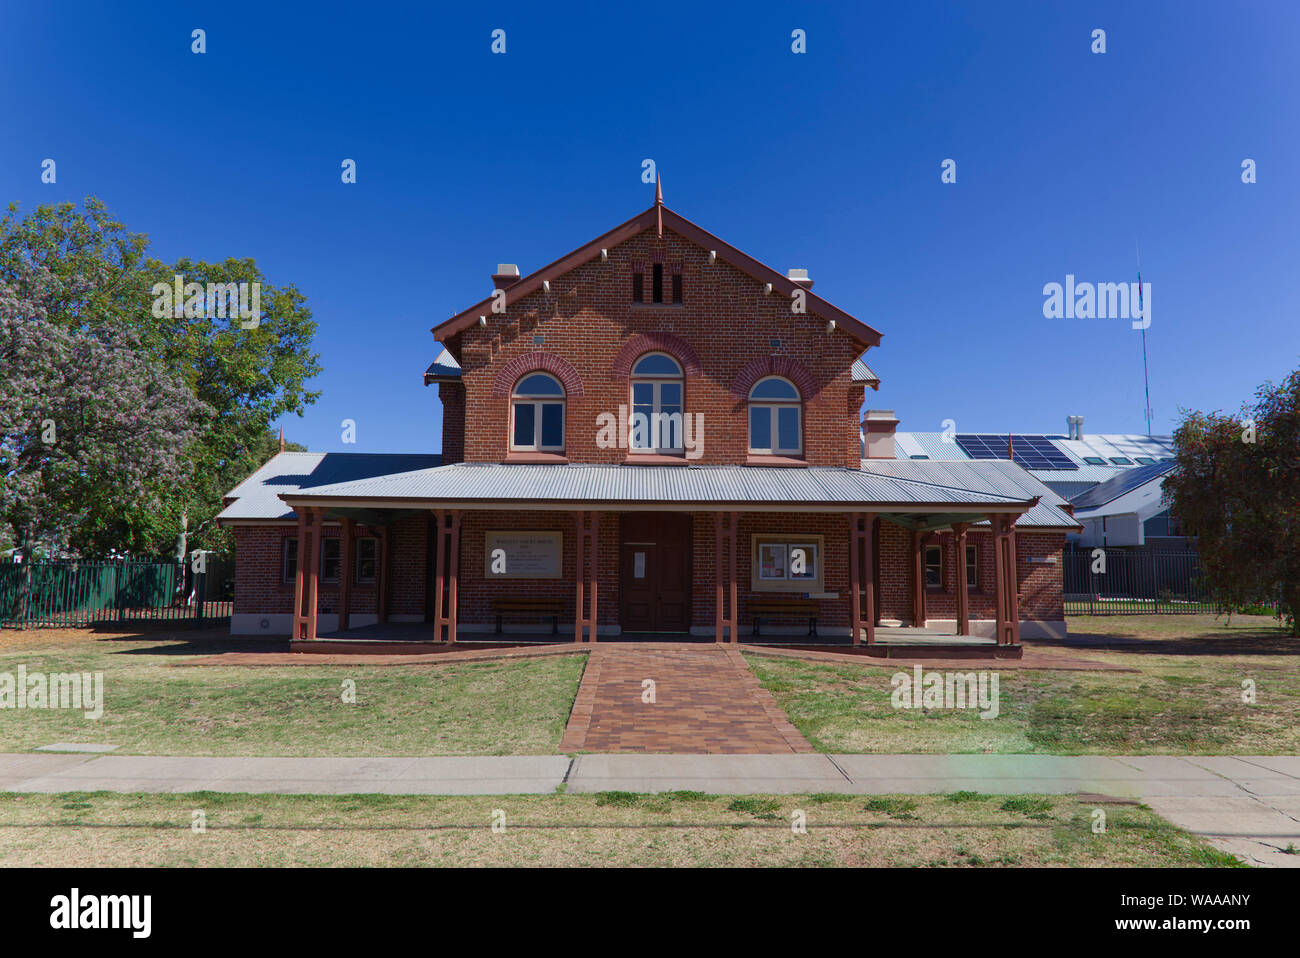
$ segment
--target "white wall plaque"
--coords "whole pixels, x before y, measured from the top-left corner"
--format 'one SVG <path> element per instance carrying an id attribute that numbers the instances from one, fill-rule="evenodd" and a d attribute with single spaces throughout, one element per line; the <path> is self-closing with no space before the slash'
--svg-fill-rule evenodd
<path id="1" fill-rule="evenodd" d="M 521 532 L 487 531 L 486 536 L 484 575 L 488 579 L 523 578 L 554 579 L 562 576 L 562 533 L 557 531 Z M 493 572 L 492 555 L 496 549 L 503 550 L 505 555 L 505 571 Z"/>

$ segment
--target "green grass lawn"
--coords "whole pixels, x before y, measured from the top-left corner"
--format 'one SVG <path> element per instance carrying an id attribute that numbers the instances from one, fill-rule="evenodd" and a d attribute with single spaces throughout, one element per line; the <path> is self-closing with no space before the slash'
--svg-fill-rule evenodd
<path id="1" fill-rule="evenodd" d="M 980 752 L 1082 754 L 1157 753 L 1180 754 L 1296 754 L 1300 745 L 1300 642 L 1289 638 L 1267 617 L 1235 618 L 1231 626 L 1207 616 L 1168 616 L 1073 617 L 1070 632 L 1079 634 L 1080 645 L 1061 649 L 1063 655 L 1101 660 L 1136 668 L 1138 672 L 1090 672 L 1000 669 L 998 718 L 982 720 L 975 710 L 905 710 L 892 707 L 890 677 L 900 669 L 895 665 L 832 665 L 748 655 L 749 664 L 806 738 L 819 750 L 835 752 Z M 1256 704 L 1243 703 L 1243 681 L 1254 681 Z M 1035 643 L 1036 652 L 1049 643 Z"/>
<path id="2" fill-rule="evenodd" d="M 910 867 L 1033 866 L 1237 866 L 1236 860 L 1138 806 L 1106 805 L 1106 831 L 1092 832 L 1094 806 L 1064 796 L 861 796 L 829 795 L 724 797 L 680 792 L 653 795 L 633 794 L 443 797 L 413 796 L 290 796 L 199 793 L 180 795 L 124 795 L 107 793 L 48 795 L 0 793 L 0 865 L 7 866 L 298 866 L 881 866 Z M 805 815 L 807 833 L 795 834 L 790 826 L 797 809 Z M 204 812 L 206 832 L 192 831 L 195 810 Z M 491 830 L 500 813 L 504 815 L 504 832 Z"/>
<path id="3" fill-rule="evenodd" d="M 0 710 L 0 751 L 18 752 L 57 742 L 115 744 L 119 753 L 145 754 L 310 756 L 554 754 L 558 746 L 585 666 L 585 655 L 447 665 L 234 667 L 216 666 L 176 667 L 186 655 L 209 654 L 214 648 L 193 645 L 191 635 L 108 638 L 56 633 L 43 644 L 41 632 L 0 634 L 0 672 L 15 673 L 20 664 L 31 671 L 104 673 L 104 714 L 98 721 L 87 720 L 81 711 L 48 709 Z M 355 681 L 356 704 L 343 702 L 343 681 Z"/>

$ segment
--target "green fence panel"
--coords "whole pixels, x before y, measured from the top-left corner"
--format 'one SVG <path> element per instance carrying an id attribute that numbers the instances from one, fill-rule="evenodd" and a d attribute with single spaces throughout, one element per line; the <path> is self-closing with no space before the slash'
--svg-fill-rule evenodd
<path id="1" fill-rule="evenodd" d="M 191 575 L 177 562 L 130 559 L 20 561 L 0 560 L 0 626 L 78 626 L 115 619 L 123 623 L 136 620 L 189 620 L 198 625 L 207 620 L 231 615 L 231 603 L 225 594 L 214 594 L 213 576 Z"/>

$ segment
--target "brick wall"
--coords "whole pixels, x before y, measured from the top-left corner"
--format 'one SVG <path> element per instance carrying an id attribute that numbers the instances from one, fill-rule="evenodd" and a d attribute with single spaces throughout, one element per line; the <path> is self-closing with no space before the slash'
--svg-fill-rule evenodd
<path id="1" fill-rule="evenodd" d="M 466 512 L 462 521 L 461 562 L 458 590 L 460 623 L 492 624 L 492 599 L 502 596 L 560 599 L 564 604 L 563 622 L 575 618 L 575 519 L 570 512 Z M 750 599 L 778 594 L 751 589 L 752 542 L 755 535 L 821 536 L 823 540 L 823 590 L 840 594 L 837 599 L 821 600 L 820 625 L 847 627 L 849 620 L 848 518 L 838 514 L 743 514 L 738 521 L 736 577 L 741 608 L 741 632 L 747 635 L 752 622 L 746 608 Z M 280 582 L 281 540 L 296 535 L 296 524 L 277 526 L 235 526 L 236 554 L 235 613 L 292 613 L 294 584 Z M 1016 547 L 1021 619 L 1056 621 L 1064 619 L 1060 557 L 1064 534 L 1017 532 Z M 559 579 L 489 580 L 484 573 L 487 531 L 561 531 L 563 576 Z M 390 615 L 423 616 L 426 612 L 430 518 L 420 514 L 393 524 L 390 533 Z M 880 616 L 911 622 L 911 531 L 884 520 L 880 521 Z M 716 538 L 713 512 L 693 514 L 693 625 L 711 627 L 715 617 Z M 608 627 L 619 623 L 620 599 L 618 573 L 620 529 L 618 513 L 600 513 L 598 623 Z M 992 534 L 972 529 L 967 541 L 978 548 L 979 587 L 970 594 L 971 619 L 993 619 L 995 612 Z M 939 532 L 930 538 L 944 549 L 943 589 L 927 591 L 927 616 L 932 619 L 955 619 L 958 566 L 953 535 Z M 352 612 L 375 612 L 375 585 L 353 584 Z M 318 611 L 337 612 L 338 585 L 320 582 Z M 339 528 L 326 526 L 325 536 L 339 536 Z M 1056 557 L 1053 563 L 1030 560 Z"/>
<path id="2" fill-rule="evenodd" d="M 551 293 L 539 291 L 511 305 L 506 315 L 490 315 L 487 330 L 475 325 L 461 333 L 464 396 L 463 455 L 466 461 L 501 461 L 508 453 L 509 398 L 496 389 L 498 373 L 513 360 L 535 352 L 564 359 L 575 371 L 582 395 L 572 388 L 567 398 L 566 455 L 573 462 L 622 462 L 626 450 L 597 448 L 597 417 L 630 403 L 626 364 L 618 364 L 620 349 L 639 334 L 669 333 L 686 341 L 700 357 L 699 372 L 686 371 L 685 411 L 705 415 L 702 463 L 743 463 L 747 456 L 747 400 L 732 394 L 732 386 L 749 362 L 771 355 L 797 364 L 793 378 L 812 384 L 804 398 L 804 447 L 808 464 L 856 466 L 859 460 L 859 414 L 865 387 L 851 382 L 850 366 L 864 348 L 840 330 L 827 335 L 824 320 L 812 314 L 793 315 L 788 297 L 765 294 L 756 279 L 722 262 L 707 264 L 708 252 L 666 230 L 662 240 L 649 230 L 609 250 L 608 263 L 596 259 L 551 282 Z M 684 285 L 682 305 L 636 305 L 631 300 L 633 261 L 652 262 L 681 263 Z M 444 456 L 460 455 L 461 412 L 449 387 L 440 388 L 445 420 Z M 511 367 L 509 386 L 518 378 L 518 369 Z"/>
<path id="3" fill-rule="evenodd" d="M 465 426 L 465 390 L 463 385 L 458 383 L 439 383 L 438 395 L 443 407 L 442 464 L 447 465 L 464 461 Z"/>
<path id="4" fill-rule="evenodd" d="M 465 512 L 462 524 L 460 576 L 458 582 L 459 621 L 465 623 L 496 624 L 491 602 L 500 597 L 558 599 L 565 603 L 561 621 L 574 622 L 576 605 L 576 522 L 573 512 Z M 485 573 L 487 531 L 533 532 L 558 530 L 562 535 L 562 579 L 488 579 Z M 619 516 L 615 513 L 600 513 L 598 539 L 598 580 L 597 619 L 599 625 L 615 625 L 619 620 L 618 584 Z M 529 620 L 521 618 L 509 621 L 524 622 Z"/>
<path id="5" fill-rule="evenodd" d="M 282 582 L 282 542 L 287 538 L 297 538 L 297 522 L 280 525 L 235 526 L 231 529 L 235 540 L 235 589 L 233 613 L 238 614 L 292 614 L 294 599 L 294 581 Z M 395 525 L 394 530 L 409 529 L 404 541 L 391 531 L 390 551 L 394 559 L 389 567 L 394 579 L 389 605 L 389 613 L 423 614 L 423 560 L 416 552 L 423 541 L 417 520 L 405 520 Z M 351 589 L 350 609 L 351 613 L 376 613 L 376 583 L 359 583 L 354 580 Z M 338 612 L 339 583 L 319 580 L 317 612 Z M 338 538 L 342 527 L 326 525 L 323 530 L 324 538 Z M 375 535 L 365 526 L 355 526 L 357 538 Z"/>
<path id="6" fill-rule="evenodd" d="M 1061 552 L 1065 541 L 1064 533 L 1016 531 L 1017 578 L 1021 619 L 1027 620 L 1059 621 L 1063 619 Z M 912 531 L 884 520 L 880 524 L 880 617 L 910 623 L 912 616 Z M 955 619 L 958 575 L 964 575 L 964 566 L 957 561 L 955 536 L 948 532 L 929 534 L 925 542 L 942 547 L 942 589 L 928 589 L 926 595 L 926 616 L 931 619 Z M 966 543 L 977 548 L 977 587 L 970 592 L 969 607 L 971 619 L 993 619 L 996 613 L 994 553 L 992 532 L 969 529 Z M 1056 558 L 1052 563 L 1030 561 L 1034 559 Z"/>

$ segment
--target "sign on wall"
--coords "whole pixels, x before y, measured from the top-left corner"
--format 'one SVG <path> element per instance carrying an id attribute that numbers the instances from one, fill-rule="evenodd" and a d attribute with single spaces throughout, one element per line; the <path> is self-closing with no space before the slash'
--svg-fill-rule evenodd
<path id="1" fill-rule="evenodd" d="M 488 531 L 486 535 L 485 574 L 486 578 L 560 578 L 562 574 L 562 533 L 558 531 L 548 532 L 518 532 Z"/>

